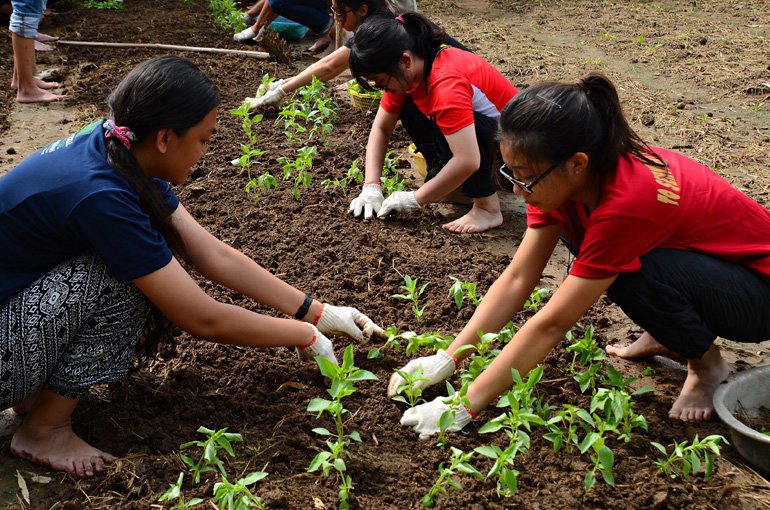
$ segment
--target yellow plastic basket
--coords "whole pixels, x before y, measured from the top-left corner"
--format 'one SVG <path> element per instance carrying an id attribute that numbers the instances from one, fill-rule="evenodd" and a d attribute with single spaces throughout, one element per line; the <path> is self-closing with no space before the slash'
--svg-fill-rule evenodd
<path id="1" fill-rule="evenodd" d="M 376 110 L 378 109 L 381 97 L 381 93 L 374 92 L 372 93 L 361 93 L 349 88 L 348 91 L 351 95 L 355 106 L 367 110 Z"/>
<path id="2" fill-rule="evenodd" d="M 421 153 L 416 151 L 416 147 L 413 143 L 408 146 L 409 152 L 413 158 L 414 166 L 415 169 L 418 173 L 424 179 L 427 174 L 427 166 L 426 161 L 424 157 Z"/>

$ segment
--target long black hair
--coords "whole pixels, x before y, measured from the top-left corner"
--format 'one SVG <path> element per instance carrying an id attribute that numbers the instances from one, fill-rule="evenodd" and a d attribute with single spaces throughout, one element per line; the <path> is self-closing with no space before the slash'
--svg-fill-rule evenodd
<path id="1" fill-rule="evenodd" d="M 575 83 L 545 82 L 537 84 L 517 94 L 506 106 L 501 114 L 497 139 L 498 143 L 509 143 L 512 150 L 520 153 L 529 161 L 547 161 L 553 164 L 567 159 L 577 152 L 586 153 L 589 157 L 589 170 L 598 174 L 603 175 L 614 170 L 620 157 L 631 154 L 648 164 L 661 167 L 666 166 L 630 126 L 625 119 L 617 92 L 611 81 L 603 73 L 591 72 Z M 497 172 L 492 172 L 499 189 L 510 189 L 509 185 L 501 180 Z"/>
<path id="2" fill-rule="evenodd" d="M 341 6 L 346 6 L 356 12 L 361 7 L 365 5 L 368 7 L 368 12 L 370 13 L 375 10 L 382 9 L 388 9 L 395 15 L 398 13 L 398 8 L 388 0 L 337 0 L 337 3 Z"/>
<path id="3" fill-rule="evenodd" d="M 218 93 L 212 82 L 190 61 L 173 55 L 165 55 L 140 63 L 123 79 L 109 97 L 107 103 L 110 109 L 110 117 L 117 126 L 128 127 L 137 137 L 136 143 L 140 143 L 150 134 L 161 129 L 171 129 L 180 136 L 204 119 L 219 103 Z M 124 178 L 139 196 L 141 209 L 149 216 L 153 228 L 162 234 L 169 248 L 179 257 L 189 264 L 190 259 L 181 236 L 171 223 L 171 216 L 159 191 L 152 179 L 144 174 L 138 162 L 125 146 L 116 138 L 107 138 L 105 142 L 107 160 L 117 173 Z M 137 350 L 141 361 L 141 354 L 151 354 L 160 340 L 171 336 L 171 324 L 154 306 Z"/>
<path id="4" fill-rule="evenodd" d="M 433 55 L 444 42 L 445 31 L 433 24 L 421 14 L 412 12 L 404 12 L 395 19 L 379 18 L 367 18 L 356 30 L 349 63 L 351 72 L 360 86 L 366 89 L 371 89 L 367 77 L 377 73 L 387 73 L 398 79 L 404 76 L 398 64 L 403 54 L 407 50 L 424 59 Z"/>

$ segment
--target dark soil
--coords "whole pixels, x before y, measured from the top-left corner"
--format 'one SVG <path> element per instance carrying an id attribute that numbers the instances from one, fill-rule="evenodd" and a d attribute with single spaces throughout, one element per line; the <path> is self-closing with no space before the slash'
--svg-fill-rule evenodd
<path id="1" fill-rule="evenodd" d="M 324 188 L 325 178 L 342 178 L 354 159 L 363 157 L 372 114 L 354 108 L 345 93 L 333 92 L 341 106 L 329 146 L 318 144 L 311 187 L 295 200 L 288 181 L 254 199 L 244 192 L 248 177 L 231 163 L 245 138 L 238 119 L 227 112 L 253 93 L 265 72 L 282 78 L 295 74 L 297 67 L 238 56 L 185 53 L 217 84 L 221 97 L 217 132 L 191 180 L 175 191 L 193 216 L 219 238 L 243 252 L 286 281 L 325 302 L 356 306 L 384 327 L 456 335 L 474 311 L 468 303 L 459 311 L 447 295 L 452 276 L 477 284 L 482 294 L 505 268 L 526 226 L 520 202 L 506 197 L 504 226 L 482 235 L 457 236 L 440 229 L 440 225 L 465 213 L 461 207 L 432 205 L 419 213 L 369 223 L 352 218 L 346 211 L 361 184 Z M 500 68 L 519 89 L 545 79 L 574 80 L 592 68 L 604 71 L 615 81 L 634 127 L 652 143 L 673 148 L 710 165 L 759 202 L 767 204 L 770 122 L 770 65 L 768 61 L 770 6 L 764 0 L 693 2 L 470 1 L 453 3 L 437 0 L 419 3 L 425 14 Z M 241 433 L 245 440 L 226 464 L 230 480 L 259 469 L 270 473 L 253 491 L 272 509 L 337 508 L 339 480 L 306 473 L 309 463 L 326 445 L 311 429 L 332 426 L 326 415 L 319 420 L 305 410 L 311 398 L 326 397 L 326 382 L 313 362 L 302 362 L 288 349 L 253 350 L 209 344 L 180 333 L 176 355 L 152 361 L 120 383 L 95 389 L 78 407 L 72 421 L 76 432 L 94 445 L 120 458 L 106 474 L 83 480 L 56 474 L 54 482 L 33 489 L 32 508 L 170 508 L 156 502 L 183 469 L 178 445 L 200 438 L 198 426 Z M 657 392 L 637 396 L 634 411 L 647 417 L 648 432 L 638 431 L 630 442 L 607 441 L 615 456 L 616 489 L 600 481 L 586 492 L 582 480 L 593 464 L 588 454 L 558 452 L 534 429 L 530 451 L 516 459 L 520 485 L 514 498 L 499 499 L 494 481 L 455 476 L 465 490 L 437 500 L 437 509 L 687 508 L 770 508 L 766 481 L 753 473 L 730 447 L 724 449 L 713 476 L 671 480 L 657 473 L 655 442 L 666 444 L 728 431 L 722 423 L 688 424 L 666 418 L 686 374 L 680 366 L 655 359 L 638 364 L 610 361 L 629 378 L 649 365 L 656 371 L 635 384 L 655 386 Z M 404 406 L 388 400 L 384 389 L 391 372 L 409 360 L 401 350 L 378 360 L 366 360 L 367 346 L 355 346 L 356 363 L 380 379 L 358 383 L 359 390 L 343 403 L 352 413 L 345 427 L 361 432 L 362 442 L 351 445 L 348 471 L 354 484 L 353 507 L 365 509 L 417 508 L 450 454 L 398 424 Z M 59 1 L 41 29 L 65 40 L 143 42 L 244 49 L 216 27 L 204 2 L 128 0 L 125 11 L 99 11 Z M 135 64 L 158 54 L 153 50 L 64 47 L 37 57 L 47 67 L 57 67 L 71 110 L 72 131 L 105 112 L 105 97 Z M 589 405 L 566 369 L 572 360 L 564 341 L 544 362 L 545 374 L 537 389 L 551 405 Z M 599 344 L 634 339 L 642 332 L 603 298 L 581 322 L 594 325 Z M 279 157 L 295 158 L 300 144 L 290 145 L 271 111 L 258 126 L 265 168 L 280 175 Z M 481 445 L 507 446 L 505 434 L 478 434 L 479 427 L 499 413 L 491 407 L 463 432 L 450 435 L 450 445 L 468 452 Z M 419 323 L 405 301 L 394 298 L 406 274 L 428 283 L 423 299 L 427 316 Z M 235 293 L 201 280 L 210 296 L 256 310 L 273 313 Z M 764 361 L 760 355 L 723 343 L 727 358 L 739 369 Z M 561 279 L 565 261 L 555 256 L 540 284 L 553 291 Z M 185 482 L 185 497 L 210 498 L 217 478 L 209 472 L 197 489 Z M 10 37 L 2 35 L 0 82 L 10 83 Z M 6 89 L 0 90 L 0 129 L 9 127 L 13 96 Z M 22 473 L 46 471 L 10 457 L 6 439 L 1 463 Z M 298 67 L 313 61 L 301 52 L 312 40 L 291 44 Z M 398 130 L 391 148 L 405 156 L 408 139 Z M 489 460 L 478 455 L 472 463 L 485 474 L 492 466 Z M 15 486 L 15 472 L 2 470 L 8 486 Z M 425 391 L 428 400 L 446 392 L 440 387 Z M 518 327 L 533 313 L 524 311 L 513 320 Z M 420 183 L 408 167 L 401 169 L 415 186 Z M 2 503 L 21 508 L 12 492 Z M 335 338 L 339 358 L 348 342 Z"/>

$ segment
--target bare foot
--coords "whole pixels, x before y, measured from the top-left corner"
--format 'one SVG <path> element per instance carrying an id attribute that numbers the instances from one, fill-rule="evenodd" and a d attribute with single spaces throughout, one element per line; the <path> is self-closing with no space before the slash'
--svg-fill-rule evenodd
<path id="1" fill-rule="evenodd" d="M 727 378 L 729 371 L 729 367 L 722 357 L 718 347 L 713 344 L 701 359 L 692 359 L 688 361 L 688 374 L 678 398 L 669 412 L 669 418 L 689 422 L 695 422 L 708 421 L 711 417 L 713 409 L 712 398 L 719 384 Z"/>
<path id="2" fill-rule="evenodd" d="M 324 50 L 319 53 L 316 53 L 312 56 L 317 59 L 321 59 L 324 58 L 329 55 L 335 51 L 335 46 L 331 44 L 329 44 Z"/>
<path id="3" fill-rule="evenodd" d="M 53 94 L 43 89 L 35 87 L 30 90 L 22 92 L 21 90 L 18 91 L 16 100 L 21 103 L 43 103 L 59 101 L 65 98 L 67 96 Z"/>
<path id="4" fill-rule="evenodd" d="M 34 47 L 35 51 L 42 51 L 40 52 L 49 51 L 53 51 L 55 48 L 52 46 L 43 43 L 38 40 L 34 40 Z"/>
<path id="5" fill-rule="evenodd" d="M 474 204 L 471 210 L 465 215 L 441 227 L 455 233 L 475 233 L 482 232 L 501 225 L 504 220 L 501 213 L 498 195 L 496 193 L 488 197 L 474 199 Z"/>
<path id="6" fill-rule="evenodd" d="M 317 40 L 312 46 L 308 48 L 308 51 L 314 53 L 322 51 L 326 49 L 331 43 L 331 38 L 328 34 L 327 36 L 319 37 Z"/>
<path id="7" fill-rule="evenodd" d="M 27 426 L 28 418 L 19 430 L 14 435 L 11 441 L 11 453 L 16 456 L 58 471 L 65 471 L 71 474 L 81 476 L 92 476 L 95 472 L 103 471 L 105 463 L 114 461 L 115 457 L 91 446 L 76 435 L 72 430 L 70 423 L 64 426 L 42 430 Z"/>
<path id="8" fill-rule="evenodd" d="M 39 32 L 38 31 L 38 35 L 37 40 L 44 43 L 45 42 L 53 42 L 59 40 L 59 38 L 57 37 L 46 34 Z"/>
<path id="9" fill-rule="evenodd" d="M 606 345 L 605 350 L 608 354 L 617 356 L 627 360 L 635 360 L 656 355 L 661 355 L 677 361 L 682 362 L 686 360 L 682 356 L 659 343 L 648 333 L 644 332 L 636 341 L 629 346 L 625 347 L 621 347 L 617 345 Z"/>
<path id="10" fill-rule="evenodd" d="M 36 77 L 33 77 L 33 84 L 39 88 L 45 90 L 49 90 L 57 88 L 61 85 L 57 82 L 48 82 Z M 11 89 L 18 89 L 18 84 L 15 78 L 12 80 Z"/>

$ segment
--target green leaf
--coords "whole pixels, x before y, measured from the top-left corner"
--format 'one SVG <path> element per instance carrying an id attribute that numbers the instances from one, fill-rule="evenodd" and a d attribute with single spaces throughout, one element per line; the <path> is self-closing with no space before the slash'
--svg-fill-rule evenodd
<path id="1" fill-rule="evenodd" d="M 332 436 L 333 434 L 325 428 L 321 427 L 317 428 L 313 428 L 312 431 L 320 435 L 325 436 Z"/>
<path id="2" fill-rule="evenodd" d="M 315 457 L 311 462 L 308 468 L 308 472 L 313 472 L 319 469 L 328 458 L 332 455 L 331 452 L 325 451 L 321 451 L 323 452 L 318 453 Z"/>
<path id="3" fill-rule="evenodd" d="M 312 412 L 321 412 L 327 409 L 333 402 L 325 399 L 319 398 L 313 398 L 308 405 L 307 411 Z"/>
<path id="4" fill-rule="evenodd" d="M 599 460 L 604 470 L 611 471 L 613 467 L 614 463 L 614 455 L 612 451 L 606 446 L 602 446 L 599 450 L 598 454 Z"/>
<path id="5" fill-rule="evenodd" d="M 448 410 L 443 412 L 438 423 L 440 431 L 445 431 L 454 424 L 455 414 L 453 410 Z"/>
<path id="6" fill-rule="evenodd" d="M 495 447 L 491 446 L 482 446 L 480 447 L 474 448 L 474 451 L 480 454 L 493 459 L 498 459 L 498 451 L 496 451 Z"/>
<path id="7" fill-rule="evenodd" d="M 267 472 L 254 472 L 245 477 L 240 482 L 247 486 L 253 484 L 269 475 Z"/>
<path id="8" fill-rule="evenodd" d="M 349 382 L 350 381 L 375 380 L 378 380 L 378 377 L 374 374 L 366 370 L 359 370 L 348 377 Z"/>

